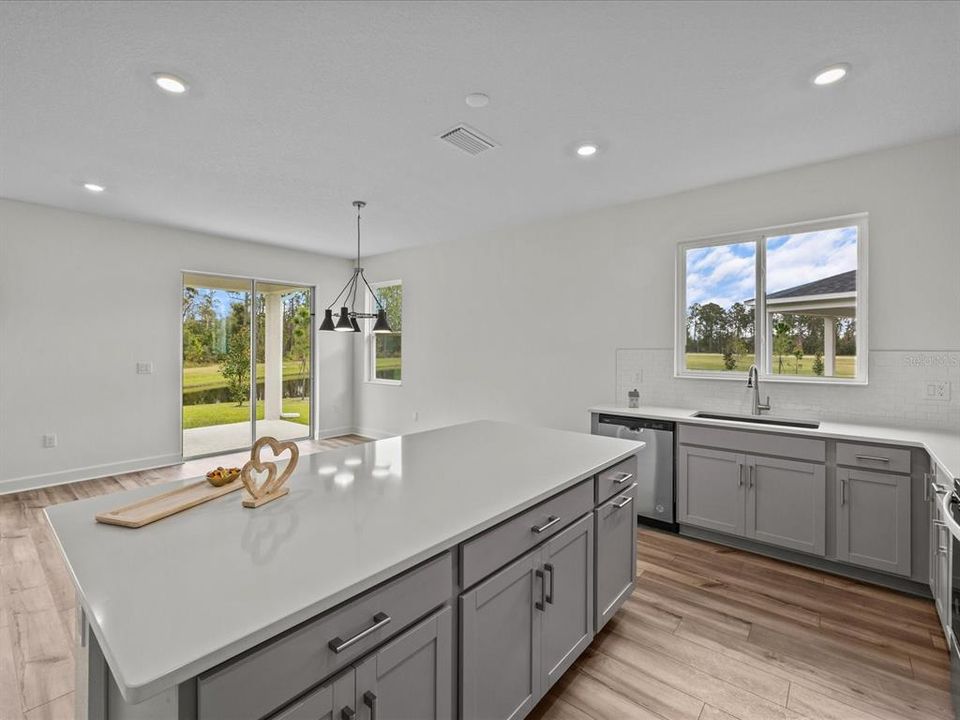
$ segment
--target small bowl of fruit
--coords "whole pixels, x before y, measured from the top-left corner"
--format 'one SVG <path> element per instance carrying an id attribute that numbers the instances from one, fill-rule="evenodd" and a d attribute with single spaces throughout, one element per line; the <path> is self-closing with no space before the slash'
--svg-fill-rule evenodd
<path id="1" fill-rule="evenodd" d="M 231 483 L 239 477 L 241 470 L 235 467 L 231 468 L 225 468 L 221 466 L 206 473 L 206 479 L 212 485 L 218 487 Z"/>

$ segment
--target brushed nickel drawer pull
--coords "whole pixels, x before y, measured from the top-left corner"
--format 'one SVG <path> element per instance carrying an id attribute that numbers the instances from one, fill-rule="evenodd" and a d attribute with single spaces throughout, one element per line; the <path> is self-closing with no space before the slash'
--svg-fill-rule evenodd
<path id="1" fill-rule="evenodd" d="M 881 462 L 886 463 L 890 463 L 890 458 L 881 456 L 865 455 L 858 455 L 860 454 L 854 456 L 857 460 Z"/>
<path id="2" fill-rule="evenodd" d="M 637 487 L 639 484 L 635 482 L 623 492 L 624 494 L 617 496 L 606 505 L 615 509 L 620 509 L 626 506 L 633 498 L 625 493 L 629 493 Z M 622 502 L 617 503 L 617 500 L 621 500 Z"/>
<path id="3" fill-rule="evenodd" d="M 624 507 L 632 501 L 632 497 L 627 497 L 619 496 L 622 498 L 622 502 L 618 503 L 615 502 L 611 503 L 616 509 L 620 509 Z"/>
<path id="4" fill-rule="evenodd" d="M 385 613 L 380 612 L 373 616 L 373 624 L 369 627 L 361 631 L 352 637 L 346 640 L 342 640 L 339 636 L 328 642 L 328 646 L 332 651 L 338 654 L 364 639 L 373 633 L 391 622 L 391 617 Z"/>
<path id="5" fill-rule="evenodd" d="M 532 526 L 530 530 L 538 535 L 554 525 L 560 522 L 560 517 L 556 516 L 550 515 L 546 523 L 540 526 Z"/>
<path id="6" fill-rule="evenodd" d="M 633 473 L 620 472 L 616 474 L 620 476 L 612 479 L 615 484 L 622 484 L 628 481 L 633 478 Z"/>

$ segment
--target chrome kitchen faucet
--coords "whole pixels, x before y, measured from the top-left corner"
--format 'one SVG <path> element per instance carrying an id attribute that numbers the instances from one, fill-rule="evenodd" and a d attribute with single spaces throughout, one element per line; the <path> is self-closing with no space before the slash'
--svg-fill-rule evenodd
<path id="1" fill-rule="evenodd" d="M 759 373 L 757 365 L 754 364 L 749 367 L 747 387 L 754 390 L 753 395 L 752 414 L 757 416 L 761 415 L 762 411 L 769 411 L 771 408 L 769 395 L 767 396 L 765 404 L 760 402 Z"/>

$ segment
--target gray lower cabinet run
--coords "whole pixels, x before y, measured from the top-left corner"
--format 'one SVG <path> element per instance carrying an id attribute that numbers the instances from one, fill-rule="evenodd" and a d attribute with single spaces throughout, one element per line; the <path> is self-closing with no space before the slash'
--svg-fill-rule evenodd
<path id="1" fill-rule="evenodd" d="M 910 492 L 911 476 L 874 472 L 850 468 L 837 468 L 838 511 L 837 516 L 837 555 L 839 560 L 883 571 L 909 576 L 911 572 Z"/>
<path id="2" fill-rule="evenodd" d="M 679 522 L 730 534 L 743 535 L 745 530 L 745 479 L 744 475 L 746 460 L 744 454 L 722 450 L 681 445 L 678 458 L 678 477 L 677 512 Z"/>
<path id="3" fill-rule="evenodd" d="M 460 596 L 461 622 L 461 699 L 463 720 L 516 720 L 525 716 L 593 639 L 594 549 L 593 515 L 589 513 L 547 542 Z"/>
<path id="4" fill-rule="evenodd" d="M 302 699 L 275 716 L 270 720 L 344 720 L 344 715 L 349 716 L 356 704 L 356 695 L 355 674 L 352 669 L 308 694 Z"/>

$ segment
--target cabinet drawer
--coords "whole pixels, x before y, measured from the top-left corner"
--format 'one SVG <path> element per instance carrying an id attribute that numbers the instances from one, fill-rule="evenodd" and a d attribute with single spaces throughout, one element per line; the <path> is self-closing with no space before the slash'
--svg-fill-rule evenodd
<path id="1" fill-rule="evenodd" d="M 594 503 L 594 492 L 593 481 L 587 480 L 520 514 L 461 546 L 461 578 L 463 588 L 467 588 L 559 531 L 582 515 L 592 510 Z M 547 526 L 540 533 L 533 529 Z"/>
<path id="2" fill-rule="evenodd" d="M 761 454 L 824 463 L 826 456 L 826 444 L 823 440 L 795 435 L 778 435 L 768 431 L 746 431 L 696 425 L 679 425 L 679 443 L 720 448 L 726 450 L 754 454 Z"/>
<path id="3" fill-rule="evenodd" d="M 309 621 L 248 653 L 200 676 L 198 683 L 198 717 L 202 720 L 245 717 L 256 718 L 263 717 L 361 656 L 414 621 L 451 599 L 453 584 L 452 557 L 447 553 L 375 589 L 316 619 Z M 377 623 L 378 628 L 336 653 L 331 644 L 342 644 L 369 629 Z"/>
<path id="4" fill-rule="evenodd" d="M 637 460 L 635 456 L 627 459 L 599 473 L 596 477 L 596 486 L 595 503 L 599 505 L 617 493 L 621 493 L 633 483 L 637 481 Z"/>
<path id="5" fill-rule="evenodd" d="M 882 446 L 837 442 L 837 464 L 874 470 L 883 470 L 908 474 L 911 470 L 911 452 L 907 449 Z"/>

